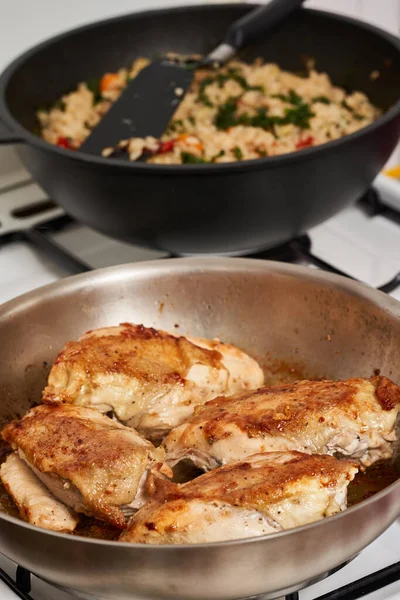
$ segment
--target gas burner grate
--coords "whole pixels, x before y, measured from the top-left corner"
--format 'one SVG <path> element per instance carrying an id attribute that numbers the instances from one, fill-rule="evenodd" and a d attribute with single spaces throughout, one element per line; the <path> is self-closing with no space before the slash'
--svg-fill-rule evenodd
<path id="1" fill-rule="evenodd" d="M 80 274 L 92 270 L 92 267 L 77 257 L 70 253 L 50 237 L 50 233 L 60 232 L 75 221 L 67 215 L 63 215 L 26 229 L 22 229 L 13 231 L 0 236 L 0 247 L 12 242 L 21 241 L 27 242 L 42 251 L 49 257 L 59 266 L 71 274 Z"/>
<path id="2" fill-rule="evenodd" d="M 400 562 L 396 563 L 348 584 L 321 596 L 314 598 L 314 600 L 356 600 L 392 584 L 400 580 Z M 31 572 L 19 566 L 17 568 L 15 581 L 0 568 L 0 579 L 22 600 L 34 600 L 30 594 L 31 590 Z M 301 591 L 287 595 L 284 600 L 301 600 Z"/>
<path id="3" fill-rule="evenodd" d="M 31 586 L 31 573 L 27 570 L 19 566 L 18 565 L 16 573 L 16 578 L 15 582 L 3 569 L 0 569 L 0 579 L 13 591 L 16 596 L 22 600 L 35 600 L 30 596 Z"/>

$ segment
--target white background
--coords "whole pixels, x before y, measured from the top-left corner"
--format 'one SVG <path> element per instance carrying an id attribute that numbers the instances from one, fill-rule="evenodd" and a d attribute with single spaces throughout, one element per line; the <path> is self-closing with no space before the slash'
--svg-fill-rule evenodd
<path id="1" fill-rule="evenodd" d="M 105 17 L 147 8 L 180 4 L 199 4 L 203 0 L 0 0 L 0 70 L 4 67 L 13 57 L 30 46 L 47 37 L 77 25 Z M 400 0 L 307 0 L 306 6 L 317 7 L 353 15 L 370 21 L 395 33 L 400 33 Z"/>
<path id="2" fill-rule="evenodd" d="M 0 71 L 18 54 L 44 39 L 75 26 L 99 19 L 143 9 L 182 4 L 197 4 L 211 0 L 0 0 Z M 400 31 L 400 0 L 307 0 L 306 5 L 344 13 L 369 21 L 398 35 Z M 0 176 L 19 168 L 19 163 L 10 148 L 0 147 Z"/>

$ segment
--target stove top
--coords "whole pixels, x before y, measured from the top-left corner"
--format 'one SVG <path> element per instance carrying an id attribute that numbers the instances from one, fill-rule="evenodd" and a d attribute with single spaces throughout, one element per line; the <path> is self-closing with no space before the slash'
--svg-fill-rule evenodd
<path id="1" fill-rule="evenodd" d="M 144 249 L 113 240 L 78 223 L 68 216 L 31 180 L 25 180 L 0 188 L 0 269 L 3 279 L 0 291 L 0 303 L 30 290 L 68 275 L 83 272 L 91 269 L 125 263 L 169 257 L 166 252 Z M 399 260 L 400 222 L 400 193 L 398 201 L 398 209 L 383 203 L 376 190 L 371 189 L 359 203 L 309 231 L 309 235 L 299 237 L 280 247 L 253 255 L 259 259 L 279 260 L 320 268 L 355 278 L 389 293 L 400 299 Z"/>
<path id="2" fill-rule="evenodd" d="M 40 286 L 66 276 L 96 268 L 131 262 L 169 257 L 167 253 L 140 248 L 112 240 L 78 223 L 68 216 L 26 175 L 13 180 L 0 181 L 0 303 Z M 386 179 L 378 178 L 375 186 L 358 203 L 301 236 L 275 249 L 256 254 L 253 258 L 284 261 L 327 270 L 360 280 L 387 293 L 400 300 L 400 190 L 397 198 L 393 186 L 387 186 Z M 371 600 L 400 599 L 400 519 L 379 538 L 350 563 L 323 581 L 295 594 L 288 596 L 286 600 L 355 600 L 364 596 Z M 72 600 L 72 596 L 43 582 L 0 555 L 0 600 Z"/>

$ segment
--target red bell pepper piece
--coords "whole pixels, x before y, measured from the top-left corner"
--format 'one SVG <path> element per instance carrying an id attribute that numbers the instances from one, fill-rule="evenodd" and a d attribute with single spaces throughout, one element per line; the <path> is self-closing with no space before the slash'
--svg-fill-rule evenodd
<path id="1" fill-rule="evenodd" d="M 296 145 L 296 149 L 300 149 L 312 146 L 314 142 L 314 139 L 312 135 L 308 136 L 308 137 L 298 141 Z"/>
<path id="2" fill-rule="evenodd" d="M 159 154 L 166 153 L 172 150 L 173 149 L 176 142 L 175 140 L 168 140 L 170 141 L 162 142 L 161 141 L 160 146 L 158 152 Z"/>
<path id="3" fill-rule="evenodd" d="M 73 149 L 73 146 L 72 146 L 70 141 L 69 138 L 63 136 L 59 136 L 57 140 L 56 145 L 61 148 L 72 149 Z"/>

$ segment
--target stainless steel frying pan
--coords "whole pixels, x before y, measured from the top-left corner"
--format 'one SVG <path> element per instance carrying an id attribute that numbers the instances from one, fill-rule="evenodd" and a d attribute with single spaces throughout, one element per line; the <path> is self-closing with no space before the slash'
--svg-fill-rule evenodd
<path id="1" fill-rule="evenodd" d="M 303 365 L 307 375 L 346 378 L 353 376 L 370 376 L 376 369 L 400 383 L 400 303 L 364 286 L 333 275 L 301 267 L 255 260 L 254 259 L 175 259 L 115 267 L 67 279 L 28 294 L 5 305 L 0 310 L 0 420 L 4 421 L 24 412 L 40 395 L 50 364 L 63 344 L 88 329 L 129 321 L 204 337 L 216 336 L 238 345 L 264 362 L 268 374 L 269 357 Z M 5 554 L 45 580 L 88 596 L 126 600 L 136 598 L 201 600 L 226 600 L 261 596 L 265 599 L 274 598 L 307 585 L 354 557 L 386 529 L 400 514 L 400 481 L 371 498 L 338 515 L 316 523 L 284 532 L 250 540 L 188 546 L 145 546 L 93 540 L 48 532 L 2 514 L 0 518 L 0 549 Z"/>

